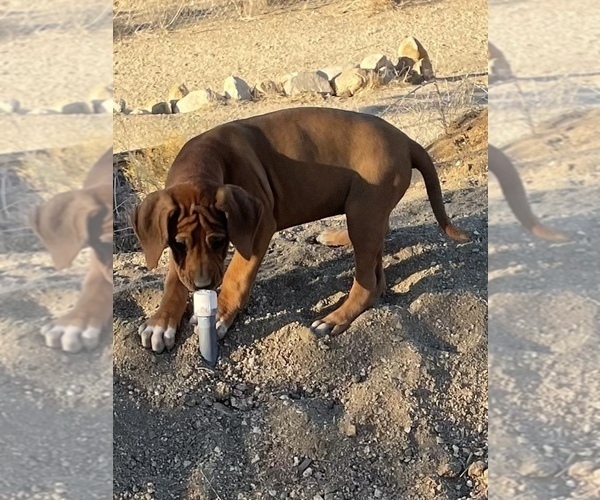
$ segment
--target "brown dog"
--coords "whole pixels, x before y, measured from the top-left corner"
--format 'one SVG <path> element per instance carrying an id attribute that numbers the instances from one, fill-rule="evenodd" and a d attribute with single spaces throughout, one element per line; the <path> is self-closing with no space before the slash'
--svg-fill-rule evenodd
<path id="1" fill-rule="evenodd" d="M 488 145 L 488 159 L 489 169 L 498 179 L 503 193 L 511 209 L 521 224 L 528 230 L 536 236 L 546 240 L 559 242 L 568 240 L 569 238 L 567 234 L 561 231 L 550 228 L 541 223 L 533 213 L 527 199 L 525 190 L 519 175 L 517 171 L 512 163 L 505 153 L 491 145 Z"/>
<path id="2" fill-rule="evenodd" d="M 89 270 L 84 280 L 80 297 L 73 309 L 67 314 L 44 326 L 42 330 L 47 345 L 68 352 L 78 352 L 83 348 L 92 349 L 98 345 L 102 328 L 106 325 L 112 316 L 112 237 L 113 231 L 112 184 L 112 147 L 98 161 L 89 172 L 82 189 L 59 194 L 35 209 L 30 219 L 33 228 L 50 253 L 56 268 L 60 270 L 68 267 L 82 249 L 89 246 L 93 250 Z"/>
<path id="3" fill-rule="evenodd" d="M 355 279 L 347 300 L 335 311 L 311 325 L 316 331 L 335 335 L 344 331 L 354 319 L 373 304 L 385 289 L 382 255 L 389 215 L 410 185 L 412 168 L 418 169 L 424 178 L 431 205 L 438 222 L 448 236 L 458 241 L 467 241 L 467 234 L 452 225 L 445 211 L 439 181 L 432 160 L 423 148 L 387 122 L 375 116 L 326 108 L 294 108 L 271 113 L 218 126 L 187 142 L 174 160 L 167 177 L 165 189 L 150 194 L 134 211 L 132 223 L 150 269 L 156 267 L 164 249 L 170 247 L 170 265 L 159 310 L 140 329 L 143 345 L 159 352 L 174 345 L 176 330 L 186 308 L 188 292 L 203 288 L 216 288 L 222 283 L 218 301 L 218 327 L 221 338 L 247 303 L 257 272 L 274 233 L 285 228 L 344 213 L 347 217 L 349 237 L 354 247 L 356 268 Z M 236 250 L 226 272 L 224 265 L 229 241 Z"/>

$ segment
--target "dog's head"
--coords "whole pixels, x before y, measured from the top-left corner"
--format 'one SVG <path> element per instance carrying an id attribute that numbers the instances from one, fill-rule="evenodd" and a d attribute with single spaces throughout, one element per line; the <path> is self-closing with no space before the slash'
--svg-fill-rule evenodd
<path id="1" fill-rule="evenodd" d="M 132 216 L 132 225 L 145 255 L 148 269 L 152 269 L 156 267 L 164 249 L 169 247 L 180 280 L 191 292 L 200 289 L 215 289 L 222 283 L 228 247 L 230 241 L 245 259 L 250 259 L 253 253 L 254 241 L 262 211 L 262 203 L 239 186 L 227 185 L 200 190 L 188 185 L 180 185 L 152 193 L 136 208 Z"/>
<path id="2" fill-rule="evenodd" d="M 76 256 L 84 247 L 91 247 L 102 264 L 107 279 L 112 282 L 112 240 L 113 234 L 112 193 L 112 186 L 101 186 L 93 189 L 75 190 L 58 194 L 46 202 L 36 207 L 30 217 L 31 226 L 50 253 L 56 268 L 60 270 L 69 267 Z"/>

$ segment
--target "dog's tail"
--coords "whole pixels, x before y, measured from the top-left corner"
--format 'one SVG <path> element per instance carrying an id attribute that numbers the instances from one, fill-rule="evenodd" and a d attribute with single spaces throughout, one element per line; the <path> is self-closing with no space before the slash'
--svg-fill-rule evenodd
<path id="1" fill-rule="evenodd" d="M 470 238 L 468 233 L 458 228 L 452 224 L 445 210 L 440 183 L 433 161 L 425 149 L 415 142 L 412 142 L 410 152 L 411 156 L 412 166 L 420 172 L 424 180 L 429 200 L 434 214 L 438 223 L 447 236 L 456 241 L 461 242 L 469 241 Z"/>
<path id="2" fill-rule="evenodd" d="M 500 150 L 490 145 L 488 147 L 488 157 L 489 169 L 497 178 L 504 196 L 510 208 L 518 220 L 523 226 L 537 237 L 550 241 L 566 241 L 570 238 L 566 233 L 548 227 L 541 223 L 531 210 L 523 184 L 517 171 L 509 158 Z"/>

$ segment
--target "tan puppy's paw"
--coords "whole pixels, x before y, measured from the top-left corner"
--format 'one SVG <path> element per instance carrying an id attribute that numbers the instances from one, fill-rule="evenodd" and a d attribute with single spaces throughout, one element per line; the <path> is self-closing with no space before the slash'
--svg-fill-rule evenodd
<path id="1" fill-rule="evenodd" d="M 56 349 L 60 349 L 65 352 L 70 353 L 78 353 L 84 349 L 89 350 L 93 350 L 99 345 L 102 329 L 95 321 L 77 321 L 66 318 L 50 323 L 41 328 L 41 332 L 47 346 Z"/>
<path id="2" fill-rule="evenodd" d="M 349 327 L 349 323 L 341 322 L 343 323 L 336 323 L 335 320 L 331 319 L 330 320 L 328 315 L 326 318 L 315 320 L 311 325 L 310 329 L 316 334 L 320 336 L 328 335 L 333 336 L 339 335 L 345 331 Z"/>
<path id="3" fill-rule="evenodd" d="M 166 348 L 169 350 L 173 348 L 175 344 L 175 338 L 179 321 L 178 319 L 164 316 L 157 314 L 148 320 L 139 327 L 138 332 L 140 336 L 143 347 L 150 349 L 156 353 L 161 353 Z"/>
<path id="4" fill-rule="evenodd" d="M 228 324 L 217 315 L 216 327 L 217 333 L 219 340 L 223 339 L 227 333 L 229 328 L 232 324 Z M 197 333 L 195 328 L 198 323 L 196 315 L 192 315 L 189 321 L 190 325 L 194 326 L 194 332 Z"/>

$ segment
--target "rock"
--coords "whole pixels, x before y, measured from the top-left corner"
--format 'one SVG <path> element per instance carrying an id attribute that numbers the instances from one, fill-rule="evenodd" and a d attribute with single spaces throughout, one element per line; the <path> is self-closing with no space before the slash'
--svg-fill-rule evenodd
<path id="1" fill-rule="evenodd" d="M 247 411 L 251 409 L 252 407 L 253 401 L 252 397 L 245 398 L 231 397 L 230 403 L 231 402 L 232 407 L 242 411 Z"/>
<path id="2" fill-rule="evenodd" d="M 357 433 L 357 429 L 355 425 L 351 423 L 346 423 L 344 426 L 344 434 L 348 437 L 355 437 Z"/>
<path id="3" fill-rule="evenodd" d="M 36 108 L 31 110 L 30 110 L 26 113 L 29 115 L 45 115 L 56 114 L 60 113 L 56 110 L 47 108 Z"/>
<path id="4" fill-rule="evenodd" d="M 400 44 L 398 50 L 398 59 L 407 58 L 413 61 L 413 64 L 420 59 L 429 58 L 428 54 L 420 42 L 413 36 L 409 36 L 404 39 Z"/>
<path id="5" fill-rule="evenodd" d="M 128 113 L 131 115 L 141 115 L 150 114 L 150 111 L 144 109 L 138 108 L 132 110 Z"/>
<path id="6" fill-rule="evenodd" d="M 331 84 L 334 79 L 346 70 L 354 69 L 358 67 L 356 64 L 350 63 L 342 65 L 330 66 L 317 71 L 318 74 L 326 78 Z"/>
<path id="7" fill-rule="evenodd" d="M 279 85 L 275 82 L 271 80 L 266 80 L 257 84 L 253 89 L 252 93 L 255 98 L 259 98 L 263 96 L 272 95 L 278 95 L 283 93 L 283 86 Z"/>
<path id="8" fill-rule="evenodd" d="M 218 100 L 220 96 L 210 89 L 203 89 L 190 92 L 184 97 L 176 102 L 175 107 L 175 113 L 186 113 L 195 111 L 212 103 Z"/>
<path id="9" fill-rule="evenodd" d="M 114 111 L 114 103 L 113 99 L 108 99 L 110 100 L 106 100 L 99 103 L 94 106 L 94 112 L 98 114 L 112 114 Z"/>
<path id="10" fill-rule="evenodd" d="M 172 113 L 171 104 L 163 101 L 148 106 L 152 114 L 170 114 Z"/>
<path id="11" fill-rule="evenodd" d="M 353 96 L 357 91 L 366 87 L 369 82 L 369 75 L 366 70 L 358 68 L 344 70 L 344 71 L 334 78 L 333 82 L 333 86 L 336 96 Z"/>
<path id="12" fill-rule="evenodd" d="M 217 381 L 215 388 L 215 396 L 218 401 L 224 401 L 228 400 L 231 396 L 232 391 L 230 385 L 222 381 Z"/>
<path id="13" fill-rule="evenodd" d="M 64 114 L 89 114 L 92 112 L 92 108 L 90 106 L 87 102 L 74 102 L 66 104 L 61 107 L 61 112 Z"/>
<path id="14" fill-rule="evenodd" d="M 378 71 L 381 69 L 386 67 L 391 64 L 387 57 L 383 54 L 371 54 L 363 59 L 360 64 L 360 68 L 366 70 Z"/>
<path id="15" fill-rule="evenodd" d="M 410 58 L 406 57 L 400 57 L 397 62 L 395 66 L 396 72 L 401 76 L 406 75 L 412 68 L 416 62 Z"/>
<path id="16" fill-rule="evenodd" d="M 433 68 L 429 59 L 427 58 L 423 58 L 419 60 L 415 64 L 412 69 L 418 74 L 422 76 L 425 81 L 433 80 L 434 76 Z"/>
<path id="17" fill-rule="evenodd" d="M 183 84 L 177 84 L 173 85 L 169 91 L 167 101 L 170 104 L 172 113 L 176 113 L 176 105 L 178 101 L 189 94 L 189 91 L 186 85 L 182 83 Z"/>
<path id="18" fill-rule="evenodd" d="M 108 111 L 104 102 L 113 100 L 113 84 L 108 85 L 99 85 L 92 89 L 90 95 L 91 107 L 94 113 L 98 114 L 107 113 L 113 113 L 109 106 Z"/>
<path id="19" fill-rule="evenodd" d="M 462 471 L 462 464 L 457 460 L 449 458 L 438 465 L 437 473 L 440 477 L 453 478 L 457 477 Z"/>
<path id="20" fill-rule="evenodd" d="M 113 98 L 113 87 L 112 83 L 107 85 L 98 85 L 91 90 L 90 95 L 90 101 L 95 102 L 93 101 L 98 101 L 103 102 L 101 101 L 109 100 Z"/>
<path id="21" fill-rule="evenodd" d="M 580 462 L 576 462 L 569 466 L 568 471 L 568 475 L 573 478 L 578 479 L 586 478 L 591 475 L 594 470 L 595 466 L 594 462 L 590 461 L 582 461 Z"/>
<path id="22" fill-rule="evenodd" d="M 252 93 L 250 88 L 248 84 L 242 79 L 238 77 L 234 76 L 230 76 L 225 80 L 223 88 L 225 97 L 230 99 L 239 100 L 252 100 Z"/>
<path id="23" fill-rule="evenodd" d="M 395 69 L 402 75 L 412 72 L 419 76 L 409 74 L 408 80 L 414 84 L 419 84 L 424 80 L 426 81 L 434 78 L 433 68 L 427 52 L 419 41 L 414 37 L 411 36 L 404 39 L 401 43 L 398 49 L 398 62 Z"/>
<path id="24" fill-rule="evenodd" d="M 486 464 L 482 461 L 476 461 L 471 463 L 468 469 L 467 473 L 470 478 L 475 479 L 482 477 L 484 472 L 487 468 Z"/>
<path id="25" fill-rule="evenodd" d="M 168 93 L 168 97 L 167 101 L 170 103 L 173 101 L 177 101 L 188 95 L 189 91 L 187 87 L 184 83 L 179 84 L 174 84 L 170 89 Z"/>
<path id="26" fill-rule="evenodd" d="M 306 457 L 300 464 L 298 467 L 298 469 L 299 473 L 304 474 L 304 473 L 309 467 L 312 463 L 312 461 L 310 458 Z"/>
<path id="27" fill-rule="evenodd" d="M 317 72 L 296 72 L 284 76 L 282 81 L 285 94 L 289 96 L 293 96 L 306 93 L 324 94 L 333 94 L 333 90 L 327 78 Z"/>
<path id="28" fill-rule="evenodd" d="M 541 478 L 549 477 L 558 472 L 559 468 L 553 461 L 540 458 L 538 459 L 530 459 L 521 464 L 518 470 L 519 474 L 524 477 Z"/>
<path id="29" fill-rule="evenodd" d="M 21 107 L 20 103 L 17 99 L 12 98 L 4 100 L 0 100 L 0 114 L 5 113 L 17 113 Z"/>
<path id="30" fill-rule="evenodd" d="M 115 113 L 124 113 L 126 108 L 126 104 L 124 100 L 122 99 L 114 100 L 113 98 L 112 103 L 112 112 Z"/>

